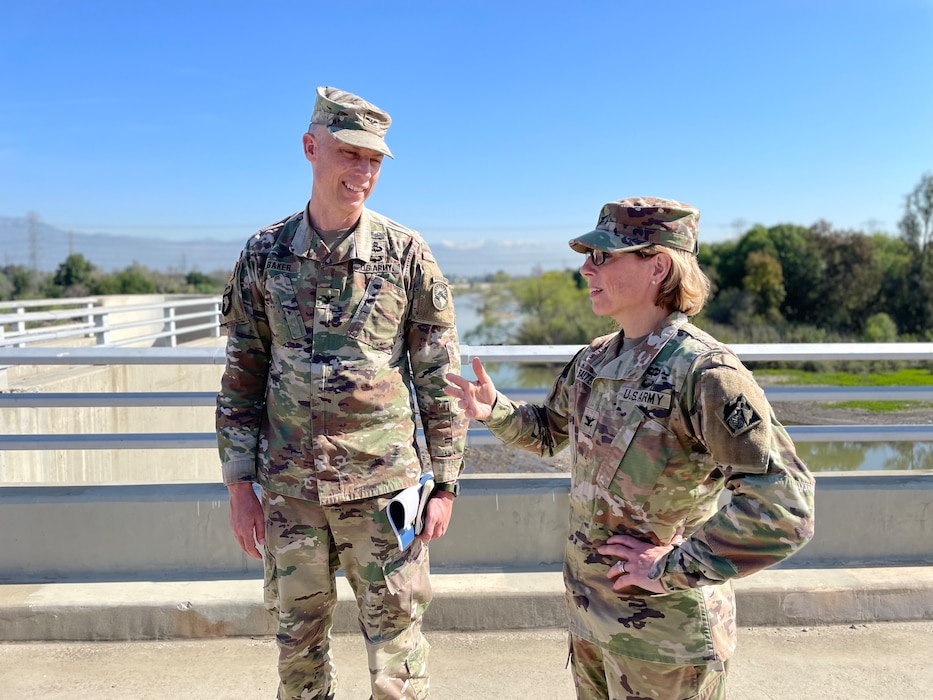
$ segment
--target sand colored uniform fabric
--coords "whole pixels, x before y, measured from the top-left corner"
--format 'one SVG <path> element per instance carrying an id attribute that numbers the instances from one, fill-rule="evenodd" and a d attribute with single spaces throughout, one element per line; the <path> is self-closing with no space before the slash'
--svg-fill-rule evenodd
<path id="1" fill-rule="evenodd" d="M 639 345 L 623 353 L 621 333 L 598 338 L 568 363 L 542 407 L 513 402 L 501 393 L 485 425 L 505 443 L 540 453 L 573 445 L 570 524 L 564 571 L 571 633 L 616 655 L 669 664 L 706 664 L 728 660 L 735 648 L 735 609 L 731 580 L 776 564 L 800 549 L 813 535 L 813 479 L 752 376 L 729 349 L 693 325 L 680 313 L 674 313 Z M 596 551 L 613 534 L 628 534 L 656 544 L 668 544 L 682 525 L 685 538 L 652 573 L 669 592 L 655 595 L 634 587 L 616 593 L 605 575 L 615 561 Z M 725 488 L 732 498 L 720 509 L 719 500 Z"/>
<path id="2" fill-rule="evenodd" d="M 228 329 L 227 362 L 216 414 L 218 441 L 225 484 L 254 480 L 274 492 L 327 505 L 391 493 L 416 484 L 422 472 L 414 434 L 414 412 L 420 410 L 430 464 L 437 481 L 455 481 L 461 470 L 467 422 L 453 401 L 443 393 L 446 373 L 461 370 L 451 290 L 424 240 L 415 232 L 366 209 L 355 229 L 331 251 L 309 224 L 306 211 L 300 212 L 254 235 L 242 253 L 223 297 L 223 320 Z"/>

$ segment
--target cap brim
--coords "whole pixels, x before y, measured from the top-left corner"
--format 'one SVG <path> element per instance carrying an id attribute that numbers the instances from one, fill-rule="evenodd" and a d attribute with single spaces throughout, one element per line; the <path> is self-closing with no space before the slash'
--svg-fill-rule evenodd
<path id="1" fill-rule="evenodd" d="M 569 245 L 575 252 L 585 253 L 593 249 L 614 253 L 635 251 L 653 245 L 649 242 L 620 236 L 604 230 L 597 229 L 569 241 Z"/>
<path id="2" fill-rule="evenodd" d="M 335 138 L 347 144 L 376 151 L 394 159 L 394 157 L 383 139 L 379 136 L 368 131 L 360 129 L 334 129 L 331 127 L 330 131 Z"/>

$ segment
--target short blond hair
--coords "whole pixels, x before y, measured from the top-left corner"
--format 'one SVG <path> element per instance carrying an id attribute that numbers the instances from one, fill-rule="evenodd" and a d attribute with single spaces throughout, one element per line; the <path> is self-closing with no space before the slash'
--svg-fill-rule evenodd
<path id="1" fill-rule="evenodd" d="M 695 316 L 702 310 L 709 297 L 711 286 L 709 278 L 700 268 L 695 254 L 681 250 L 659 245 L 652 245 L 642 250 L 643 253 L 651 255 L 661 253 L 668 255 L 672 262 L 670 270 L 662 283 L 655 302 L 657 306 L 665 309 L 669 312 L 680 311 L 688 316 Z"/>

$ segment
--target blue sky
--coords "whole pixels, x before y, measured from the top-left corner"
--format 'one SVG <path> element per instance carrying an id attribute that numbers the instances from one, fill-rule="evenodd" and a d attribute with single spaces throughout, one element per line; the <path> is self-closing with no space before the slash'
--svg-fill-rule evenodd
<path id="1" fill-rule="evenodd" d="M 311 171 L 301 152 L 300 137 L 307 125 L 316 85 L 330 85 L 360 94 L 390 112 L 394 122 L 387 139 L 397 158 L 387 162 L 369 206 L 424 233 L 432 244 L 466 245 L 494 241 L 513 247 L 566 239 L 591 227 L 603 202 L 637 194 L 678 198 L 702 209 L 701 240 L 724 240 L 756 223 L 809 225 L 822 218 L 837 227 L 895 232 L 905 197 L 933 165 L 933 2 L 917 0 L 790 0 L 554 2 L 325 2 L 73 1 L 5 2 L 0 10 L 0 217 L 37 213 L 43 222 L 68 230 L 161 237 L 240 239 L 302 207 L 310 192 Z"/>

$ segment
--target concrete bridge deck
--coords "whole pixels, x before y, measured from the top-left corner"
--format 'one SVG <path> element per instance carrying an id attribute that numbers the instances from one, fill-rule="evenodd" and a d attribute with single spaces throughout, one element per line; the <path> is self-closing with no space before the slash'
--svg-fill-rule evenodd
<path id="1" fill-rule="evenodd" d="M 0 585 L 0 614 L 4 638 L 35 641 L 0 642 L 0 698 L 67 700 L 151 699 L 256 700 L 274 697 L 276 652 L 269 621 L 261 605 L 260 581 L 251 578 L 237 580 L 85 582 Z M 805 698 L 809 700 L 928 700 L 933 682 L 933 566 L 848 569 L 772 569 L 737 583 L 740 628 L 739 649 L 731 667 L 730 699 Z M 574 695 L 567 659 L 559 572 L 535 572 L 434 574 L 435 599 L 424 621 L 431 646 L 433 700 L 524 700 L 528 698 L 571 700 Z M 340 699 L 368 698 L 368 674 L 349 587 L 341 584 L 334 649 L 341 684 Z"/>
<path id="2" fill-rule="evenodd" d="M 21 700 L 166 700 L 271 700 L 276 693 L 275 648 L 272 638 L 239 638 L 137 642 L 80 642 L 0 644 L 0 697 Z M 933 621 L 804 627 L 756 627 L 740 629 L 738 652 L 730 667 L 729 696 L 732 700 L 839 700 L 928 700 L 933 683 Z M 430 632 L 431 700 L 572 700 L 574 696 L 570 674 L 565 668 L 567 635 L 560 629 L 518 631 Z M 360 700 L 369 697 L 368 674 L 359 634 L 336 634 L 334 656 L 339 673 L 339 700 Z"/>
<path id="3" fill-rule="evenodd" d="M 113 641 L 206 638 L 238 636 L 263 637 L 275 631 L 262 605 L 261 581 L 253 578 L 158 581 L 119 581 L 11 584 L 0 585 L 0 641 L 101 640 Z M 861 624 L 889 621 L 933 621 L 933 566 L 897 567 L 833 569 L 771 569 L 736 582 L 738 621 L 741 627 Z M 557 628 L 565 625 L 562 581 L 559 571 L 435 573 L 431 576 L 436 596 L 424 620 L 427 630 L 473 632 Z M 342 634 L 358 631 L 355 603 L 348 584 L 340 577 L 334 631 Z"/>

